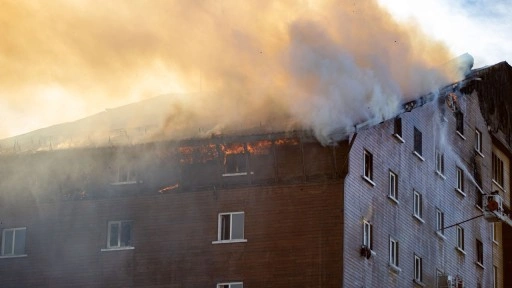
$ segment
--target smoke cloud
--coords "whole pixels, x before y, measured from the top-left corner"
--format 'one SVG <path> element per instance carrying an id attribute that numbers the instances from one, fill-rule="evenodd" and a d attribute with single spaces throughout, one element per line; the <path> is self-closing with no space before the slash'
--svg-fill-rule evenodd
<path id="1" fill-rule="evenodd" d="M 180 1 L 81 1 L 27 1 L 2 0 L 0 14 L 0 96 L 3 102 L 0 114 L 4 115 L 0 125 L 0 136 L 9 136 L 42 126 L 76 119 L 104 108 L 171 92 L 184 93 L 169 108 L 160 132 L 169 137 L 181 137 L 186 127 L 203 128 L 203 132 L 224 129 L 235 123 L 240 126 L 268 125 L 287 127 L 297 125 L 314 131 L 320 141 L 327 143 L 332 131 L 372 119 L 381 120 L 392 115 L 402 101 L 419 96 L 459 77 L 439 68 L 453 57 L 442 43 L 431 40 L 416 27 L 398 23 L 373 0 L 358 1 L 214 1 L 202 0 Z"/>

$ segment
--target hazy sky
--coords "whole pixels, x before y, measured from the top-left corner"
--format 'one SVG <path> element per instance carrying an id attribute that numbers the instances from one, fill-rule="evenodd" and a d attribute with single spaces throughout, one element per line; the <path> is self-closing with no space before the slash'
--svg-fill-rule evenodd
<path id="1" fill-rule="evenodd" d="M 220 111 L 237 109 L 242 105 L 264 109 L 270 105 L 293 106 L 298 115 L 310 115 L 307 124 L 317 128 L 329 123 L 348 125 L 362 117 L 381 117 L 390 113 L 386 107 L 396 105 L 404 95 L 424 92 L 439 80 L 439 74 L 431 70 L 451 57 L 467 52 L 475 56 L 475 67 L 489 65 L 505 60 L 512 64 L 512 0 L 479 1 L 445 0 L 420 1 L 402 0 L 378 0 L 394 15 L 398 23 L 372 1 L 289 0 L 279 1 L 240 1 L 162 0 L 146 1 L 44 0 L 0 0 L 0 139 L 62 122 L 75 120 L 109 108 L 166 93 L 187 93 L 201 90 L 223 91 L 223 99 L 209 98 L 180 99 L 180 106 L 190 110 L 182 120 L 212 108 L 211 119 L 217 119 Z M 377 107 L 371 111 L 352 109 L 366 106 Z M 338 107 L 343 113 L 348 119 L 339 119 Z"/>

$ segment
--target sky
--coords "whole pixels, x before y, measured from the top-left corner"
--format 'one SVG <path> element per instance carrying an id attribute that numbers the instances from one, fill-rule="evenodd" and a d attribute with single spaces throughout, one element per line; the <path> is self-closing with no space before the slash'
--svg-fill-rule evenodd
<path id="1" fill-rule="evenodd" d="M 162 1 L 116 1 L 54 0 L 50 1 L 24 0 L 0 0 L 0 122 L 0 138 L 10 137 L 59 123 L 76 120 L 107 109 L 167 93 L 193 93 L 201 91 L 215 91 L 223 97 L 199 97 L 179 96 L 170 113 L 182 113 L 181 121 L 187 121 L 191 115 L 208 115 L 207 120 L 216 121 L 223 117 L 221 112 L 238 110 L 237 115 L 257 114 L 270 105 L 283 107 L 324 136 L 330 131 L 329 123 L 349 126 L 365 117 L 384 118 L 407 95 L 422 93 L 450 77 L 435 68 L 453 57 L 467 52 L 474 56 L 476 68 L 506 60 L 512 64 L 512 16 L 512 0 L 434 0 L 428 1 L 378 0 L 379 6 L 372 1 L 289 0 L 279 1 Z M 233 121 L 233 117 L 227 117 L 219 123 Z"/>

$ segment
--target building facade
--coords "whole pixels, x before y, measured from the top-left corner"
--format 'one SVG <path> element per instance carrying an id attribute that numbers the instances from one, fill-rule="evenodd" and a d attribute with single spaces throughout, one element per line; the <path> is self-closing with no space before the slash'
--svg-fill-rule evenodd
<path id="1" fill-rule="evenodd" d="M 491 223 L 483 217 L 482 195 L 496 192 L 503 198 L 505 209 L 510 212 L 510 171 L 512 123 L 508 107 L 512 108 L 511 67 L 505 62 L 473 71 L 466 80 L 405 104 L 404 109 L 394 118 L 358 131 L 333 146 L 322 146 L 306 131 L 223 135 L 191 140 L 154 142 L 137 145 L 10 153 L 1 156 L 0 181 L 0 227 L 2 231 L 0 263 L 0 287 L 393 287 L 511 287 L 512 229 L 506 223 Z"/>

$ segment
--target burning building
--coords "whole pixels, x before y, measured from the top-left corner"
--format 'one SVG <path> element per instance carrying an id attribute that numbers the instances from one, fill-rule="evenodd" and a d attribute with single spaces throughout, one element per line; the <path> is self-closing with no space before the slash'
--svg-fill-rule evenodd
<path id="1" fill-rule="evenodd" d="M 491 223 L 480 217 L 483 211 L 482 195 L 496 191 L 502 198 L 505 211 L 510 211 L 510 188 L 512 67 L 505 62 L 468 72 L 465 79 L 403 104 L 391 118 L 334 131 L 321 143 L 310 130 L 264 125 L 179 140 L 145 137 L 148 128 L 116 131 L 99 144 L 94 137 L 43 137 L 45 130 L 2 141 L 0 195 L 0 227 L 2 231 L 0 265 L 1 287 L 400 287 L 510 287 L 512 280 L 505 272 L 512 269 L 512 227 L 499 222 Z M 134 142 L 134 132 L 145 141 Z M 70 125 L 65 131 L 82 131 Z M 102 117 L 121 111 L 107 111 Z"/>

